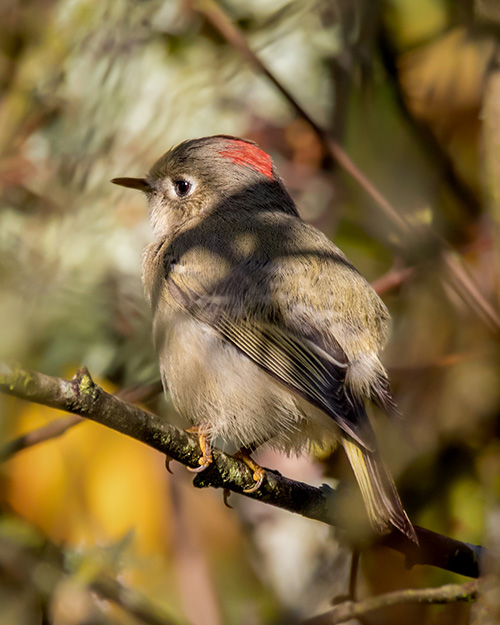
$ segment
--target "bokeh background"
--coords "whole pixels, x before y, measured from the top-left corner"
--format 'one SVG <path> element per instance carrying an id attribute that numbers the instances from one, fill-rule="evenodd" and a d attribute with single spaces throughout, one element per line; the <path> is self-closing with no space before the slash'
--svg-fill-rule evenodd
<path id="1" fill-rule="evenodd" d="M 467 542 L 500 548 L 500 379 L 499 324 L 484 319 L 473 296 L 462 297 L 450 281 L 439 252 L 443 241 L 494 311 L 498 309 L 498 264 L 500 205 L 500 2 L 483 0 L 227 0 L 219 6 L 244 33 L 256 54 L 327 132 L 343 145 L 358 167 L 406 218 L 415 234 L 402 245 L 393 225 L 361 186 L 324 153 L 317 135 L 262 73 L 254 69 L 202 14 L 209 4 L 174 0 L 1 0 L 0 15 L 0 358 L 52 375 L 69 376 L 86 364 L 96 381 L 112 392 L 159 379 L 140 279 L 140 252 L 151 239 L 144 197 L 108 183 L 113 176 L 141 176 L 162 153 L 183 139 L 219 133 L 250 137 L 271 153 L 304 218 L 330 235 L 382 295 L 393 316 L 393 336 L 384 356 L 404 420 L 396 426 L 376 417 L 387 458 L 413 522 Z M 52 545 L 71 572 L 48 589 L 42 563 L 36 569 L 14 558 L 10 567 L 0 567 L 0 622 L 10 625 L 142 622 L 129 612 L 89 591 L 93 579 L 104 573 L 137 591 L 177 622 L 208 625 L 294 623 L 328 608 L 335 596 L 347 593 L 349 553 L 329 527 L 232 496 L 232 511 L 224 506 L 219 491 L 195 491 L 189 474 L 179 464 L 167 475 L 161 455 L 102 426 L 84 421 L 60 437 L 15 454 L 0 466 L 0 538 L 16 546 Z M 361 556 L 360 597 L 407 587 L 421 588 L 464 579 L 426 566 L 407 570 L 401 555 L 375 548 Z M 475 606 L 461 604 L 397 608 L 370 616 L 365 623 L 492 623 L 500 621 L 499 584 Z M 62 416 L 49 409 L 0 396 L 0 436 L 3 443 Z M 260 461 L 306 483 L 335 483 L 344 464 L 341 457 L 288 459 L 262 452 Z M 168 398 L 155 397 L 146 406 L 178 424 Z M 439 237 L 419 236 L 429 226 Z"/>

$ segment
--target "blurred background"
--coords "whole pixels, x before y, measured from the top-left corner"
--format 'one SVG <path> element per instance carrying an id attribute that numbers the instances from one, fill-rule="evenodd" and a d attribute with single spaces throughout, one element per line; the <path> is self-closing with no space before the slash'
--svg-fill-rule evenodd
<path id="1" fill-rule="evenodd" d="M 375 416 L 385 452 L 411 519 L 417 524 L 469 543 L 500 549 L 500 333 L 498 287 L 500 200 L 500 3 L 495 0 L 225 0 L 221 9 L 244 33 L 255 53 L 327 132 L 344 147 L 359 168 L 409 222 L 413 234 L 402 243 L 393 224 L 361 186 L 324 153 L 317 135 L 262 73 L 253 69 L 207 18 L 208 3 L 171 0 L 1 0 L 0 15 L 0 358 L 52 375 L 68 377 L 85 364 L 96 381 L 111 392 L 159 380 L 140 279 L 140 252 L 151 239 L 144 197 L 109 184 L 113 176 L 142 176 L 162 153 L 183 139 L 221 133 L 251 138 L 272 155 L 304 218 L 331 236 L 383 297 L 393 316 L 393 336 L 384 356 L 404 420 L 395 426 Z M 161 454 L 98 424 L 83 421 L 62 436 L 11 456 L 0 465 L 0 547 L 12 549 L 10 566 L 0 557 L 0 620 L 2 625 L 140 623 L 140 617 L 92 592 L 92 581 L 103 573 L 136 591 L 170 617 L 168 623 L 265 625 L 297 622 L 329 608 L 334 597 L 347 593 L 350 554 L 330 527 L 234 496 L 226 509 L 219 491 L 196 491 L 185 468 L 173 464 L 174 475 L 167 474 Z M 401 555 L 374 547 L 361 557 L 359 597 L 401 588 L 433 586 L 465 579 L 427 566 L 407 570 Z M 499 623 L 499 585 L 477 603 L 395 608 L 366 617 L 365 624 Z M 0 395 L 0 438 L 4 443 L 62 416 L 55 411 Z M 291 477 L 314 484 L 336 483 L 343 461 L 340 456 L 290 459 L 262 452 L 259 460 Z M 477 295 L 458 289 L 442 259 L 443 245 L 460 264 Z M 170 402 L 156 395 L 145 406 L 178 424 Z M 55 579 L 44 559 L 47 550 L 70 572 Z M 492 310 L 481 314 L 481 297 Z M 499 563 L 486 563 L 494 574 Z"/>

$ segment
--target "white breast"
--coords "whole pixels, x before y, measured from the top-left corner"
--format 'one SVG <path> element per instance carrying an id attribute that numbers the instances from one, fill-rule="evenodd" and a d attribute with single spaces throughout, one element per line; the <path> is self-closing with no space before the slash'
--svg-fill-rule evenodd
<path id="1" fill-rule="evenodd" d="M 287 452 L 298 451 L 308 444 L 310 437 L 320 443 L 332 442 L 335 438 L 336 429 L 331 419 L 314 409 L 268 375 L 232 345 L 220 339 L 210 327 L 184 312 L 177 312 L 170 316 L 169 328 L 161 327 L 155 322 L 155 340 L 160 358 L 160 369 L 177 411 L 192 425 L 201 426 L 212 439 L 220 438 L 234 447 L 268 444 Z"/>

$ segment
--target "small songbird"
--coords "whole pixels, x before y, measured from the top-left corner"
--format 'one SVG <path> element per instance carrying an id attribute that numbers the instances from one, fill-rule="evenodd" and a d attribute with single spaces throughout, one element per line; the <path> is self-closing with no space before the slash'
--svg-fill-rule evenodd
<path id="1" fill-rule="evenodd" d="M 392 479 L 377 450 L 376 439 L 365 410 L 365 400 L 371 400 L 389 414 L 396 413 L 387 375 L 378 354 L 387 342 L 390 318 L 384 303 L 338 248 L 318 230 L 302 220 L 270 157 L 252 142 L 222 134 L 183 142 L 158 159 L 145 178 L 116 178 L 111 182 L 143 191 L 148 199 L 151 222 L 156 239 L 143 254 L 143 284 L 153 312 L 153 334 L 164 386 L 169 390 L 175 407 L 198 434 L 202 451 L 199 470 L 205 469 L 212 460 L 211 445 L 217 437 L 241 449 L 240 456 L 253 470 L 255 485 L 247 491 L 259 488 L 266 472 L 249 457 L 252 451 L 265 444 L 288 453 L 297 453 L 313 444 L 328 449 L 340 441 L 353 468 L 374 530 L 383 535 L 393 526 L 417 543 L 415 531 L 405 512 Z"/>

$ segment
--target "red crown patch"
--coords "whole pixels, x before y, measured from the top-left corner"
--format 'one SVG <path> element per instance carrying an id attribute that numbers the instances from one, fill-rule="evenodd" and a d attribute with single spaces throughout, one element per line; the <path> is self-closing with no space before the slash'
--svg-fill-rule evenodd
<path id="1" fill-rule="evenodd" d="M 230 146 L 220 151 L 219 155 L 235 163 L 249 167 L 271 179 L 273 178 L 273 169 L 272 160 L 270 156 L 255 145 L 241 140 L 232 140 Z"/>

